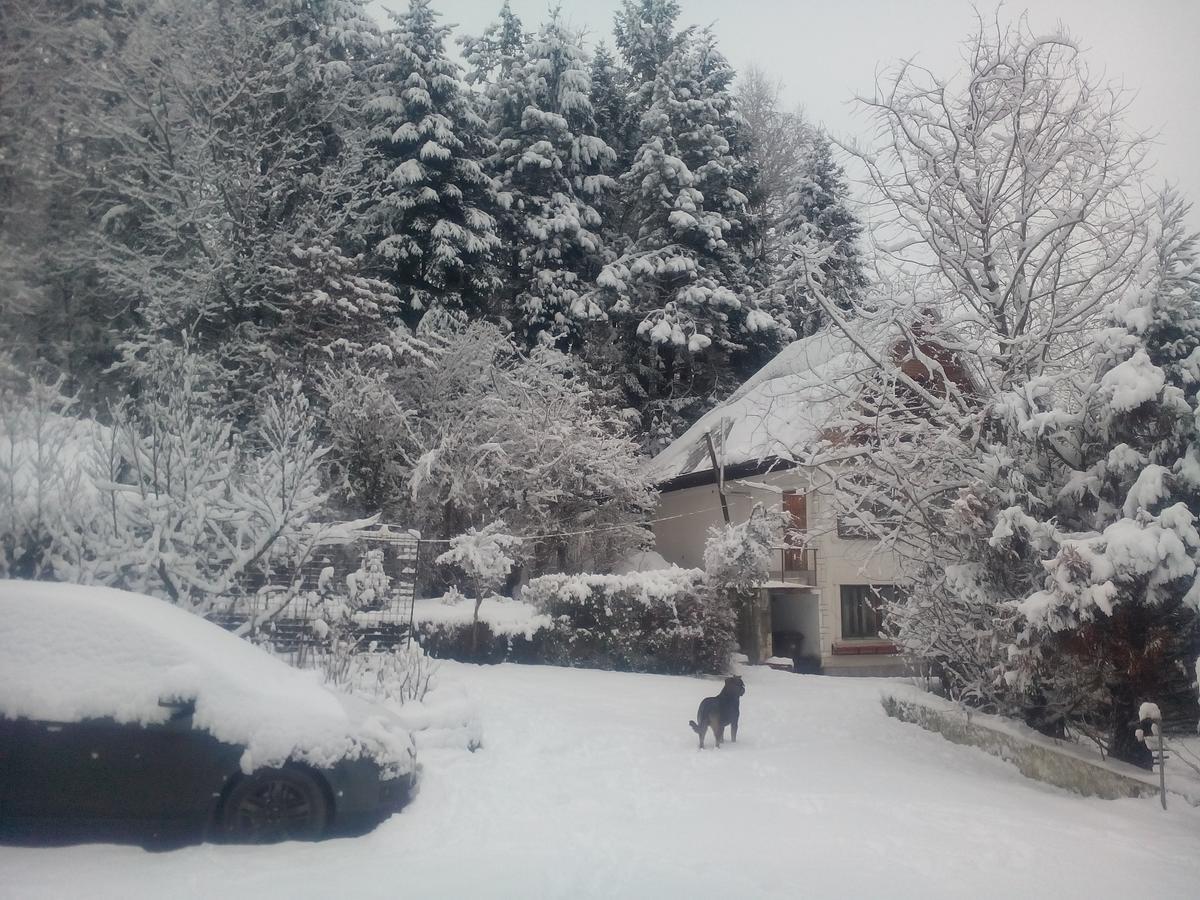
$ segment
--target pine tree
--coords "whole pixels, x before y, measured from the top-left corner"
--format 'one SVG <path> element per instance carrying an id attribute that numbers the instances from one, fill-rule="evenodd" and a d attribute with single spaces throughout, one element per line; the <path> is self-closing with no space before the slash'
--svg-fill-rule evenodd
<path id="1" fill-rule="evenodd" d="M 688 39 L 686 33 L 674 31 L 680 8 L 677 0 L 623 0 L 621 8 L 614 17 L 615 42 L 624 59 L 643 110 L 649 106 L 652 99 L 654 82 L 662 65 Z"/>
<path id="2" fill-rule="evenodd" d="M 67 378 L 66 389 L 89 405 L 105 399 L 108 380 L 100 375 L 116 360 L 119 331 L 130 325 L 129 298 L 105 290 L 99 285 L 96 254 L 85 252 L 94 242 L 97 221 L 103 213 L 97 202 L 99 174 L 104 170 L 105 141 L 90 124 L 105 98 L 86 71 L 100 59 L 108 60 L 119 51 L 145 3 L 137 0 L 82 4 L 41 0 L 10 0 L 0 16 L 0 285 L 0 346 L 24 366 L 47 367 Z"/>
<path id="3" fill-rule="evenodd" d="M 601 42 L 596 48 L 592 58 L 590 71 L 591 89 L 590 97 L 596 126 L 596 133 L 616 154 L 616 171 L 625 171 L 632 161 L 632 153 L 636 146 L 630 146 L 630 131 L 632 126 L 626 97 L 627 91 L 624 75 L 605 43 Z"/>
<path id="4" fill-rule="evenodd" d="M 525 47 L 531 37 L 523 28 L 521 20 L 512 10 L 509 0 L 505 0 L 498 20 L 488 26 L 480 36 L 461 35 L 457 40 L 462 48 L 463 55 L 468 65 L 466 80 L 469 84 L 490 86 L 508 77 L 514 66 L 518 65 Z"/>
<path id="5" fill-rule="evenodd" d="M 814 333 L 829 320 L 806 287 L 808 266 L 816 265 L 812 275 L 821 282 L 824 295 L 845 312 L 852 312 L 856 303 L 861 302 L 867 283 L 858 241 L 862 227 L 850 208 L 849 189 L 828 137 L 805 121 L 803 115 L 781 107 L 782 85 L 752 68 L 739 79 L 737 101 L 746 120 L 750 159 L 757 171 L 750 205 L 760 222 L 753 263 L 754 280 L 764 290 L 764 303 L 781 310 L 799 336 Z"/>
<path id="6" fill-rule="evenodd" d="M 566 347 L 579 342 L 585 322 L 604 316 L 591 295 L 591 284 L 602 262 L 601 218 L 595 206 L 615 184 L 606 171 L 616 155 L 597 134 L 590 98 L 590 78 L 579 36 L 567 30 L 555 14 L 527 46 L 521 63 L 497 84 L 494 125 L 498 145 L 489 167 L 499 180 L 506 213 L 502 214 L 512 261 L 513 315 L 528 342 L 544 335 Z"/>
<path id="7" fill-rule="evenodd" d="M 802 271 L 816 266 L 812 274 L 821 284 L 825 298 L 845 313 L 852 313 L 861 301 L 868 283 L 858 242 L 863 227 L 849 207 L 849 193 L 841 166 L 836 162 L 828 136 L 818 132 L 813 134 L 799 166 L 790 176 L 790 187 L 778 213 L 768 294 L 786 311 L 793 329 L 800 335 L 815 334 L 828 320 L 828 316 L 807 288 L 807 279 Z"/>
<path id="8" fill-rule="evenodd" d="M 599 275 L 600 292 L 650 401 L 650 425 L 668 440 L 717 392 L 731 387 L 777 349 L 787 327 L 759 306 L 751 290 L 744 260 L 754 224 L 747 211 L 747 171 L 736 155 L 739 121 L 729 88 L 733 73 L 706 33 L 697 38 L 689 33 L 656 76 L 652 104 L 641 120 L 642 141 L 631 169 L 621 177 L 625 219 L 633 229 L 629 248 Z"/>
<path id="9" fill-rule="evenodd" d="M 1200 276 L 1195 253 L 1196 238 L 1184 228 L 1187 205 L 1169 196 L 1159 205 L 1158 230 L 1146 280 L 1115 306 L 1112 327 L 1097 337 L 1097 371 L 1080 414 L 1051 407 L 1037 416 L 1048 439 L 1069 464 L 1049 516 L 1031 508 L 1029 529 L 1041 529 L 1050 538 L 1043 585 L 1018 606 L 1024 617 L 1013 670 L 1047 697 L 1063 717 L 1083 718 L 1106 737 L 1111 755 L 1149 767 L 1149 751 L 1134 739 L 1132 724 L 1142 701 L 1174 706 L 1185 695 L 1194 721 L 1194 697 L 1189 676 L 1200 648 L 1200 580 L 1200 535 L 1197 514 L 1200 509 Z"/>
<path id="10" fill-rule="evenodd" d="M 459 75 L 459 67 L 448 57 L 444 43 L 450 27 L 439 24 L 428 0 L 412 0 L 408 11 L 395 16 L 395 25 L 370 73 L 373 91 L 365 107 L 370 127 L 370 143 L 379 156 L 369 169 L 377 190 L 364 214 L 362 235 L 378 267 L 394 285 L 410 322 L 434 307 L 470 312 L 482 309 L 499 282 L 493 271 L 493 254 L 500 244 L 494 215 L 497 203 L 494 183 L 482 166 L 489 149 L 484 123 Z"/>
<path id="11" fill-rule="evenodd" d="M 626 151 L 621 158 L 626 167 L 632 165 L 633 157 L 642 141 L 641 120 L 653 102 L 655 82 L 662 67 L 675 51 L 691 39 L 689 33 L 674 30 L 680 9 L 677 0 L 624 0 L 614 17 L 614 39 L 625 65 L 618 83 L 624 95 L 625 116 L 621 124 L 625 130 L 624 141 Z"/>

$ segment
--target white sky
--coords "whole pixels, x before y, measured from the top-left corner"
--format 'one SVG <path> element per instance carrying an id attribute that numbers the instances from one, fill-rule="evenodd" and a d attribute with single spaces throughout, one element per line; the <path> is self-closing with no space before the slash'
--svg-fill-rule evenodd
<path id="1" fill-rule="evenodd" d="M 842 139 L 862 136 L 867 124 L 851 102 L 855 93 L 871 93 L 877 68 L 886 68 L 900 58 L 911 57 L 939 74 L 952 74 L 958 67 L 961 42 L 974 26 L 973 6 L 966 0 L 681 0 L 680 24 L 713 25 L 724 53 L 738 70 L 753 64 L 786 83 L 788 101 L 803 106 L 811 120 L 823 122 L 832 134 Z M 1133 127 L 1158 133 L 1156 176 L 1177 184 L 1194 203 L 1192 226 L 1200 230 L 1200 0 L 1032 0 L 1004 5 L 1008 17 L 1027 10 L 1033 29 L 1045 31 L 1063 23 L 1084 48 L 1089 66 L 1137 92 L 1130 118 Z M 560 0 L 565 19 L 587 30 L 591 43 L 604 39 L 611 45 L 612 18 L 619 0 Z M 496 15 L 503 0 L 432 0 L 446 22 L 460 25 L 456 33 L 479 33 Z M 536 27 L 552 3 L 546 0 L 510 0 L 528 30 Z M 374 1 L 376 10 L 405 8 L 404 0 Z M 979 8 L 989 15 L 993 5 L 980 1 Z"/>

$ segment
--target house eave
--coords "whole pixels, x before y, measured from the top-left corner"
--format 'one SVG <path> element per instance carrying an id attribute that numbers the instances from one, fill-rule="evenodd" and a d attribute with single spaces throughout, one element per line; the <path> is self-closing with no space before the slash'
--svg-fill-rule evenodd
<path id="1" fill-rule="evenodd" d="M 772 472 L 788 470 L 797 467 L 798 463 L 792 460 L 772 456 L 724 466 L 724 476 L 727 481 L 767 474 Z M 717 483 L 717 472 L 710 468 L 672 477 L 656 484 L 658 491 L 664 493 Z"/>

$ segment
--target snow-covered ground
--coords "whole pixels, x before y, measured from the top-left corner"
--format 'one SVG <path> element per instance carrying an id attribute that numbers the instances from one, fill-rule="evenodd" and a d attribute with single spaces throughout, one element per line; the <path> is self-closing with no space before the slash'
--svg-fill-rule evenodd
<path id="1" fill-rule="evenodd" d="M 1156 799 L 1111 801 L 1085 799 L 1026 779 L 1000 760 L 886 717 L 878 702 L 880 682 L 749 669 L 738 744 L 699 753 L 687 723 L 700 699 L 720 687 L 714 680 L 519 666 L 477 667 L 445 663 L 440 676 L 463 684 L 481 706 L 485 745 L 483 750 L 433 749 L 424 752 L 425 779 L 416 803 L 365 838 L 261 848 L 204 846 L 157 854 L 118 845 L 39 849 L 0 847 L 0 896 L 9 897 L 239 897 L 705 898 L 768 897 L 1010 898 L 1014 897 L 1193 898 L 1200 892 L 1200 811 L 1177 803 L 1164 814 Z"/>

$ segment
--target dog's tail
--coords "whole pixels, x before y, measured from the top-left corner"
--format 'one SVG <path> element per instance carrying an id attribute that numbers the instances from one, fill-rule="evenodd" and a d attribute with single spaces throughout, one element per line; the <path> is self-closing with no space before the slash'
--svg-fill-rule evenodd
<path id="1" fill-rule="evenodd" d="M 700 726 L 694 721 L 688 721 L 691 728 L 695 733 L 700 734 L 701 730 Z"/>

